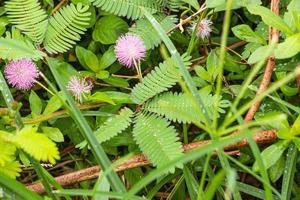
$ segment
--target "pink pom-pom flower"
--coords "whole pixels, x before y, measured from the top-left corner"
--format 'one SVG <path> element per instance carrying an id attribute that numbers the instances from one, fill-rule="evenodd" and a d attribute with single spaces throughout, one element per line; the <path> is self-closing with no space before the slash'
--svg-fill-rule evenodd
<path id="1" fill-rule="evenodd" d="M 196 33 L 199 38 L 204 39 L 209 37 L 212 31 L 212 28 L 211 27 L 213 23 L 212 22 L 212 21 L 205 18 L 201 20 L 197 26 L 197 31 Z"/>
<path id="2" fill-rule="evenodd" d="M 39 73 L 37 67 L 35 63 L 28 59 L 19 59 L 21 60 L 11 61 L 6 65 L 4 72 L 5 76 L 8 81 L 12 86 L 22 90 L 28 90 L 32 88 L 36 80 L 39 76 Z"/>
<path id="3" fill-rule="evenodd" d="M 127 35 L 122 36 L 117 40 L 115 48 L 115 53 L 117 58 L 120 63 L 128 67 L 133 67 L 135 64 L 135 62 L 138 62 L 144 58 L 146 54 L 146 48 L 144 42 L 137 36 L 130 33 L 126 34 Z"/>
<path id="4" fill-rule="evenodd" d="M 67 88 L 70 92 L 75 98 L 77 100 L 80 102 L 82 102 L 84 97 L 85 99 L 87 94 L 88 95 L 91 91 L 93 87 L 93 86 L 92 82 L 86 80 L 86 78 L 79 78 L 76 76 L 72 76 L 68 83 Z"/>

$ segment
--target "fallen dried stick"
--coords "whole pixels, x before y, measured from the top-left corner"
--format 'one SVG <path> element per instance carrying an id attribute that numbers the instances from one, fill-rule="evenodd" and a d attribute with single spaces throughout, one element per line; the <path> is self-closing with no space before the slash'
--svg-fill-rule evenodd
<path id="1" fill-rule="evenodd" d="M 58 183 L 62 186 L 66 186 L 74 184 L 83 181 L 97 178 L 101 169 L 99 166 L 94 166 L 74 172 L 60 176 L 55 178 Z M 130 158 L 118 166 L 115 170 L 118 172 L 138 167 L 149 165 L 150 163 L 143 154 L 139 154 Z M 259 132 L 253 136 L 253 138 L 257 144 L 264 144 L 273 142 L 277 139 L 276 130 L 270 130 L 268 131 L 263 131 Z M 187 144 L 183 146 L 185 152 L 191 151 L 191 150 L 202 147 L 211 143 L 211 140 L 203 140 L 205 141 L 200 141 Z M 225 150 L 228 151 L 236 150 L 240 148 L 248 145 L 248 141 L 245 139 L 239 142 L 229 145 L 225 147 Z M 45 192 L 43 185 L 39 182 L 34 184 L 28 185 L 27 188 L 33 191 L 41 194 Z M 228 154 L 233 153 L 231 152 L 227 152 Z"/>
<path id="2" fill-rule="evenodd" d="M 259 95 L 264 92 L 267 88 L 271 80 L 272 75 L 274 66 L 275 66 L 275 58 L 272 56 L 271 55 L 268 59 L 266 68 L 264 73 L 263 78 L 258 90 L 257 91 L 256 95 Z M 244 119 L 245 122 L 248 122 L 252 120 L 256 112 L 259 108 L 261 103 L 262 102 L 258 101 L 254 103 L 248 111 Z M 269 43 L 271 43 L 274 41 L 276 41 L 277 42 L 279 38 L 279 31 L 274 28 L 271 28 L 270 26 L 269 33 Z M 279 15 L 279 0 L 272 0 L 271 3 L 271 9 L 275 14 Z"/>

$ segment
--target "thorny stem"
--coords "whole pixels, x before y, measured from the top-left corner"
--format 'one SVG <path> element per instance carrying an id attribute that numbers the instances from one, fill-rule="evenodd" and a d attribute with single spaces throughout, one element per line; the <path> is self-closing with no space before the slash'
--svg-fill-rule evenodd
<path id="1" fill-rule="evenodd" d="M 189 22 L 195 17 L 208 8 L 206 6 L 204 3 L 199 10 L 195 13 L 187 18 L 183 20 L 180 20 L 180 21 L 177 25 L 173 27 L 169 30 L 166 32 L 169 33 L 177 29 L 178 28 L 183 27 L 181 26 Z"/>
<path id="2" fill-rule="evenodd" d="M 272 56 L 271 55 L 268 59 L 267 64 L 263 77 L 262 81 L 256 94 L 257 96 L 264 92 L 267 88 L 271 80 L 272 75 L 274 66 L 275 66 L 275 58 Z M 254 103 L 248 111 L 244 119 L 245 122 L 248 122 L 252 120 L 256 112 L 259 108 L 261 103 L 261 101 L 258 101 Z M 273 41 L 277 42 L 279 38 L 279 31 L 274 28 L 269 27 L 269 43 L 270 45 Z M 279 0 L 272 0 L 271 3 L 271 10 L 277 15 L 279 15 Z"/>

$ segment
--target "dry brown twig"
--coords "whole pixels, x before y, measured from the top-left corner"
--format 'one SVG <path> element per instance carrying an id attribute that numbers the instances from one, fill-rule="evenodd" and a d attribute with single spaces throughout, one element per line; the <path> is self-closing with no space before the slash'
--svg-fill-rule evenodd
<path id="1" fill-rule="evenodd" d="M 99 166 L 95 166 L 67 174 L 60 176 L 55 178 L 58 183 L 62 186 L 72 185 L 79 182 L 83 181 L 97 178 L 101 169 Z M 143 154 L 139 154 L 130 158 L 121 164 L 116 168 L 116 171 L 119 172 L 129 169 L 145 166 L 150 164 L 150 163 Z M 275 130 L 271 130 L 267 131 L 262 131 L 258 133 L 253 136 L 254 139 L 257 144 L 264 144 L 268 143 L 273 142 L 277 139 L 276 132 Z M 248 141 L 245 139 L 241 141 L 224 147 L 228 154 L 236 154 L 237 151 L 233 151 L 248 145 Z M 211 143 L 211 140 L 203 140 L 205 141 L 200 141 L 184 145 L 183 147 L 185 152 L 186 152 L 202 147 Z M 40 183 L 35 183 L 26 187 L 29 189 L 40 194 L 45 192 L 43 185 Z"/>
<path id="2" fill-rule="evenodd" d="M 264 92 L 267 88 L 271 80 L 272 75 L 274 66 L 275 66 L 275 58 L 272 56 L 271 55 L 268 59 L 266 68 L 264 73 L 263 78 L 258 90 L 257 91 L 256 95 L 259 95 Z M 262 102 L 258 101 L 254 103 L 248 111 L 244 119 L 245 122 L 248 122 L 252 120 L 256 112 L 259 108 L 261 103 Z M 269 27 L 269 43 L 276 42 L 278 41 L 279 37 L 279 31 L 274 28 Z M 279 15 L 279 0 L 271 0 L 271 9 L 275 14 Z"/>

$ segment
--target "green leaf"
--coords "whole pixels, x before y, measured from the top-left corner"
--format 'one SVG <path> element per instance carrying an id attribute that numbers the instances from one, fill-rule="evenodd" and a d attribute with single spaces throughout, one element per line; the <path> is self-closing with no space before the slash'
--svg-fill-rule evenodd
<path id="1" fill-rule="evenodd" d="M 38 160 L 41 161 L 49 162 L 54 164 L 55 160 L 59 159 L 59 152 L 54 142 L 51 141 L 48 137 L 43 134 L 37 133 L 35 128 L 29 127 L 25 127 L 20 131 L 19 131 L 15 137 L 13 139 L 14 142 L 26 152 Z"/>
<path id="2" fill-rule="evenodd" d="M 87 67 L 93 71 L 96 72 L 99 70 L 98 63 L 98 59 L 96 55 L 91 51 L 79 46 L 76 46 L 75 53 L 76 51 L 76 55 L 79 61 L 82 66 Z"/>
<path id="3" fill-rule="evenodd" d="M 263 46 L 259 47 L 252 53 L 248 59 L 248 63 L 251 64 L 253 64 L 265 59 L 268 57 L 265 53 L 269 48 L 268 46 Z"/>
<path id="4" fill-rule="evenodd" d="M 252 30 L 249 25 L 243 24 L 239 25 L 238 25 L 232 28 L 232 30 L 235 36 L 242 40 L 243 40 L 247 42 L 251 42 L 263 44 L 266 44 L 266 42 L 264 38 L 260 35 Z"/>
<path id="5" fill-rule="evenodd" d="M 283 42 L 278 44 L 278 45 L 274 52 L 275 56 L 275 58 L 280 59 L 284 59 L 289 58 L 295 55 L 300 52 L 300 32 L 289 37 Z"/>
<path id="6" fill-rule="evenodd" d="M 105 16 L 103 17 L 96 23 L 95 28 L 92 35 L 94 40 L 97 41 L 101 42 L 103 44 L 111 44 L 115 43 L 119 36 L 126 33 L 127 32 L 129 27 L 127 23 L 121 18 L 117 17 L 118 16 L 108 15 L 110 16 Z"/>
<path id="7" fill-rule="evenodd" d="M 66 100 L 66 96 L 61 92 L 56 93 L 54 96 L 53 95 L 50 99 L 47 104 L 45 109 L 43 113 L 45 115 L 52 113 L 58 110 L 62 107 L 63 103 L 62 105 L 61 98 L 64 102 Z"/>
<path id="8" fill-rule="evenodd" d="M 197 10 L 201 9 L 200 8 L 200 6 L 197 0 L 182 0 L 187 3 L 193 7 Z"/>
<path id="9" fill-rule="evenodd" d="M 287 34 L 287 35 L 291 35 L 294 33 L 293 31 L 282 19 L 269 9 L 265 7 L 257 5 L 250 5 L 248 6 L 247 7 L 248 11 L 252 14 L 261 16 L 263 21 L 268 25 L 273 27 Z"/>
<path id="10" fill-rule="evenodd" d="M 286 146 L 284 146 L 282 142 L 278 142 L 278 143 L 271 145 L 262 151 L 261 154 L 264 164 L 266 169 L 268 169 L 272 166 L 279 160 L 286 148 Z M 257 162 L 256 161 L 253 166 L 253 170 L 255 171 L 259 171 Z"/>
<path id="11" fill-rule="evenodd" d="M 297 136 L 300 135 L 300 116 L 299 114 L 296 120 L 295 120 L 290 130 L 290 133 L 289 134 L 293 136 Z"/>
<path id="12" fill-rule="evenodd" d="M 219 59 L 219 57 L 216 50 L 215 49 L 211 51 L 208 56 L 206 61 L 206 65 L 207 71 L 210 75 L 212 79 L 212 81 L 214 81 L 219 73 L 218 65 Z"/>
<path id="13" fill-rule="evenodd" d="M 274 184 L 282 175 L 284 170 L 285 164 L 285 160 L 284 156 L 281 156 L 275 164 L 269 168 L 268 172 L 269 172 L 270 179 Z"/>
<path id="14" fill-rule="evenodd" d="M 178 134 L 173 126 L 170 126 L 170 123 L 165 120 L 154 115 L 147 115 L 141 113 L 136 117 L 133 132 L 134 139 L 137 143 L 139 147 L 146 156 L 155 166 L 160 167 L 166 165 L 167 163 L 177 159 L 178 158 L 183 155 L 183 150 L 180 142 L 179 141 Z M 174 173 L 175 167 L 169 170 Z M 182 165 L 177 165 L 177 167 L 182 167 Z"/>
<path id="15" fill-rule="evenodd" d="M 32 89 L 29 97 L 29 100 L 31 112 L 32 117 L 35 117 L 41 114 L 42 110 L 42 102 L 38 95 L 37 95 Z"/>
<path id="16" fill-rule="evenodd" d="M 99 68 L 103 70 L 104 69 L 105 69 L 111 65 L 116 61 L 116 55 L 115 57 L 114 47 L 112 46 L 111 45 L 105 53 L 104 53 L 99 62 Z"/>
<path id="17" fill-rule="evenodd" d="M 94 94 L 88 97 L 88 101 L 97 102 L 105 102 L 115 105 L 115 103 L 106 93 L 102 92 L 95 92 Z"/>
<path id="18" fill-rule="evenodd" d="M 113 91 L 105 91 L 104 93 L 108 95 L 112 100 L 114 102 L 117 104 L 132 103 L 132 101 L 129 94 L 121 92 Z"/>
<path id="19" fill-rule="evenodd" d="M 52 127 L 41 127 L 44 134 L 53 141 L 56 142 L 62 142 L 64 141 L 64 137 L 60 130 L 58 128 Z"/>
<path id="20" fill-rule="evenodd" d="M 103 81 L 107 83 L 117 87 L 121 87 L 125 88 L 129 86 L 129 84 L 127 80 L 121 78 L 115 77 L 110 77 L 106 79 L 103 79 Z"/>

